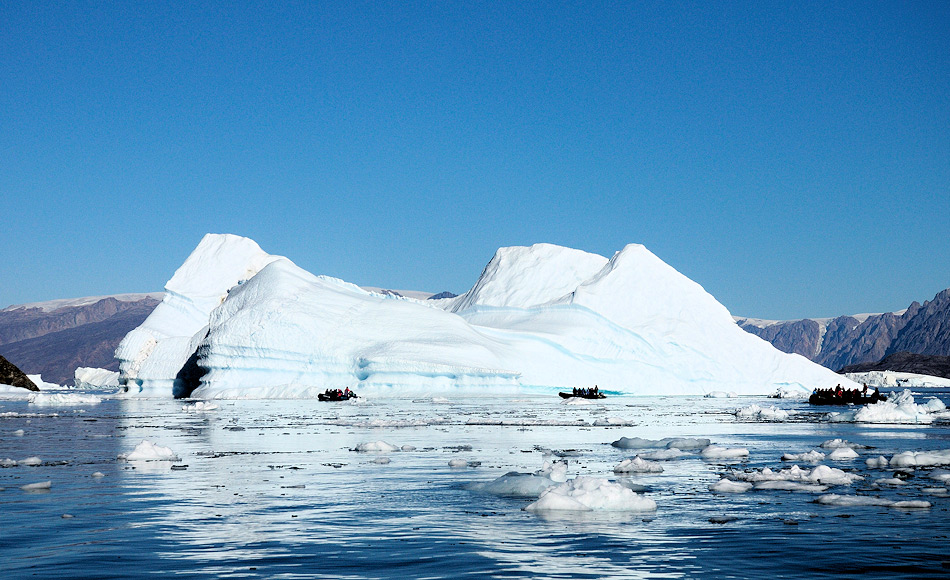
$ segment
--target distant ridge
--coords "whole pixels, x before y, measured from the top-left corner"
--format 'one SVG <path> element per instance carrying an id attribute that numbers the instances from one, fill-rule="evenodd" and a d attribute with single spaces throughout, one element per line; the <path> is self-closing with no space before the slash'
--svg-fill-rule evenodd
<path id="1" fill-rule="evenodd" d="M 831 369 L 839 369 L 865 363 L 875 363 L 894 353 L 903 352 L 925 355 L 950 356 L 950 289 L 946 289 L 922 305 L 915 301 L 905 310 L 891 313 L 855 315 L 832 318 L 783 321 L 766 321 L 757 319 L 736 317 L 736 322 L 741 328 L 766 340 L 782 351 L 799 354 Z"/>
<path id="2" fill-rule="evenodd" d="M 82 366 L 117 370 L 118 364 L 114 357 L 114 351 L 120 340 L 130 331 L 141 323 L 161 301 L 163 293 L 151 293 L 59 300 L 8 307 L 0 312 L 0 352 L 27 374 L 40 374 L 45 381 L 61 384 L 69 383 L 73 379 L 75 368 Z"/>

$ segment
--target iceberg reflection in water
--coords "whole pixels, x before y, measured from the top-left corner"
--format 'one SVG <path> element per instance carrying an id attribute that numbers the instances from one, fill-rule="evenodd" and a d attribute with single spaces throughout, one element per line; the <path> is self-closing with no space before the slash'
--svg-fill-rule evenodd
<path id="1" fill-rule="evenodd" d="M 2 457 L 40 459 L 0 470 L 1 570 L 5 577 L 127 578 L 166 573 L 187 577 L 457 578 L 461 576 L 528 577 L 759 577 L 770 573 L 796 578 L 869 572 L 897 577 L 943 577 L 949 565 L 945 545 L 950 530 L 947 466 L 895 467 L 877 462 L 909 451 L 939 451 L 950 447 L 950 426 L 943 418 L 926 425 L 868 425 L 819 421 L 825 415 L 796 400 L 615 397 L 588 405 L 568 405 L 556 397 L 373 399 L 330 405 L 315 401 L 223 400 L 206 409 L 183 409 L 183 401 L 117 399 L 101 393 L 102 402 L 88 406 L 36 407 L 25 401 L 0 401 Z M 616 481 L 657 503 L 656 511 L 525 511 L 536 498 L 474 491 L 510 472 L 563 476 L 559 462 L 567 462 L 566 478 L 589 477 Z M 822 463 L 855 476 L 845 485 L 796 486 L 801 489 L 828 487 L 826 492 L 757 488 L 735 494 L 709 491 L 721 478 L 759 480 L 764 467 L 778 473 L 793 466 L 781 455 L 807 453 L 834 439 L 855 442 L 859 458 Z M 613 473 L 622 461 L 658 450 L 611 446 L 623 437 L 642 446 L 657 445 L 666 438 L 708 439 L 721 448 L 748 449 L 749 457 L 721 457 L 695 449 L 677 449 L 657 472 Z M 746 421 L 735 410 L 752 404 L 776 406 L 793 412 L 782 422 Z M 173 451 L 179 461 L 122 461 L 145 440 Z M 51 480 L 47 493 L 25 493 L 20 486 Z M 822 500 L 824 494 L 878 498 L 882 501 Z M 900 509 L 925 502 L 930 508 Z"/>

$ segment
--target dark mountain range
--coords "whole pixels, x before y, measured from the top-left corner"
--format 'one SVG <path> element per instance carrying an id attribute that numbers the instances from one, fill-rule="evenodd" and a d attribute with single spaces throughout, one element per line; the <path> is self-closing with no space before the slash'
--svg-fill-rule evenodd
<path id="1" fill-rule="evenodd" d="M 934 299 L 921 305 L 915 301 L 904 312 L 867 315 L 862 317 L 844 316 L 831 319 L 810 319 L 765 323 L 754 319 L 736 318 L 740 327 L 768 341 L 781 350 L 800 354 L 822 365 L 835 370 L 863 363 L 875 363 L 894 353 L 905 352 L 921 355 L 950 355 L 950 288 L 937 294 Z"/>
<path id="2" fill-rule="evenodd" d="M 60 307 L 50 308 L 43 305 L 32 307 L 13 307 L 0 311 L 0 353 L 27 374 L 41 374 L 45 381 L 61 384 L 71 383 L 76 368 L 83 366 L 117 370 L 117 363 L 114 358 L 114 350 L 125 335 L 142 323 L 159 302 L 156 294 L 131 297 L 107 297 L 86 303 L 76 301 Z"/>

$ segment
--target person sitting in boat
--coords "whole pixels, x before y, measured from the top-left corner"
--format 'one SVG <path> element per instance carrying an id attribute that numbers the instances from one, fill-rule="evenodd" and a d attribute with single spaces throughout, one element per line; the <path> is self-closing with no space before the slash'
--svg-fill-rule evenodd
<path id="1" fill-rule="evenodd" d="M 345 397 L 349 397 L 351 394 L 351 392 L 347 385 L 343 393 L 343 394 Z"/>

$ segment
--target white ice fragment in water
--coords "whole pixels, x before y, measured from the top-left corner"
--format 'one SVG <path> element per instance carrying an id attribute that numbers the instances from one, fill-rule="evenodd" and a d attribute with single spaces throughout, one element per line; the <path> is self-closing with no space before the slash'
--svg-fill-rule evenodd
<path id="1" fill-rule="evenodd" d="M 42 464 L 42 460 L 36 456 L 32 456 L 27 458 L 23 459 L 18 462 L 19 465 L 30 466 L 38 466 Z"/>
<path id="2" fill-rule="evenodd" d="M 631 459 L 626 459 L 612 469 L 616 473 L 660 473 L 664 471 L 663 467 L 658 463 L 645 460 L 638 456 Z"/>
<path id="3" fill-rule="evenodd" d="M 825 454 L 821 452 L 812 450 L 808 452 L 796 454 L 787 453 L 782 456 L 782 461 L 798 461 L 812 463 L 817 463 L 821 461 L 825 458 Z"/>
<path id="4" fill-rule="evenodd" d="M 453 459 L 448 462 L 448 466 L 452 468 L 462 468 L 467 467 L 468 463 L 465 459 Z"/>
<path id="5" fill-rule="evenodd" d="M 513 497 L 536 498 L 546 489 L 557 483 L 548 477 L 534 474 L 515 472 L 509 472 L 491 481 L 469 484 L 466 489 L 502 496 Z"/>
<path id="6" fill-rule="evenodd" d="M 612 446 L 623 449 L 672 449 L 695 450 L 701 449 L 710 445 L 710 440 L 703 438 L 666 438 L 659 440 L 653 440 L 636 437 L 631 438 L 623 437 L 611 443 Z"/>
<path id="7" fill-rule="evenodd" d="M 946 465 L 950 465 L 950 449 L 941 450 L 921 451 L 920 452 L 908 451 L 896 454 L 891 459 L 889 463 L 890 467 L 910 467 Z"/>
<path id="8" fill-rule="evenodd" d="M 417 448 L 411 445 L 404 445 L 400 447 L 400 451 L 405 452 L 409 452 L 413 451 Z"/>
<path id="9" fill-rule="evenodd" d="M 712 391 L 704 395 L 705 398 L 734 398 L 739 397 L 737 393 L 733 391 L 728 392 L 722 391 Z"/>
<path id="10" fill-rule="evenodd" d="M 392 452 L 396 452 L 400 450 L 400 448 L 396 446 L 381 440 L 372 442 L 361 443 L 356 446 L 355 450 L 359 452 L 378 452 L 383 453 Z"/>
<path id="11" fill-rule="evenodd" d="M 23 429 L 19 429 L 15 431 L 14 430 L 13 435 L 17 437 L 21 437 L 24 436 L 24 431 Z"/>
<path id="12" fill-rule="evenodd" d="M 178 457 L 172 449 L 159 445 L 147 440 L 144 440 L 136 446 L 132 452 L 125 454 L 120 454 L 117 458 L 128 461 L 179 461 Z"/>
<path id="13" fill-rule="evenodd" d="M 722 478 L 720 481 L 709 486 L 710 491 L 718 493 L 743 493 L 748 491 L 754 486 L 750 483 L 731 480 L 727 478 Z"/>
<path id="14" fill-rule="evenodd" d="M 874 481 L 873 484 L 876 486 L 903 486 L 907 484 L 904 480 L 897 478 L 882 478 Z"/>
<path id="15" fill-rule="evenodd" d="M 523 508 L 529 511 L 604 511 L 649 512 L 655 511 L 657 506 L 654 500 L 640 496 L 623 485 L 605 479 L 582 476 L 576 478 L 544 490 L 537 501 Z"/>
<path id="16" fill-rule="evenodd" d="M 841 448 L 862 449 L 868 449 L 869 447 L 861 444 L 853 443 L 843 439 L 837 438 L 835 439 L 827 440 L 819 446 L 825 449 L 837 449 Z"/>
<path id="17" fill-rule="evenodd" d="M 878 506 L 911 509 L 922 509 L 932 507 L 930 502 L 917 500 L 911 501 L 894 501 L 883 498 L 870 496 L 828 494 L 821 496 L 816 499 L 816 503 L 825 505 L 846 506 Z"/>
<path id="18" fill-rule="evenodd" d="M 750 452 L 745 448 L 729 448 L 713 445 L 709 445 L 702 450 L 700 454 L 703 459 L 711 460 L 730 459 L 738 459 L 748 457 Z"/>
<path id="19" fill-rule="evenodd" d="M 809 483 L 787 480 L 773 480 L 771 481 L 762 481 L 754 484 L 755 490 L 772 490 L 791 491 L 814 492 L 816 493 L 828 490 L 828 485 Z"/>
<path id="20" fill-rule="evenodd" d="M 546 477 L 558 483 L 567 481 L 567 468 L 568 466 L 566 461 L 556 461 L 552 462 L 548 461 L 544 461 L 540 470 L 534 473 L 536 475 Z"/>
<path id="21" fill-rule="evenodd" d="M 828 459 L 834 461 L 843 461 L 855 459 L 859 457 L 858 453 L 853 450 L 855 449 L 848 447 L 844 447 L 835 449 L 829 454 Z"/>
<path id="22" fill-rule="evenodd" d="M 202 412 L 214 410 L 219 408 L 218 405 L 208 402 L 198 401 L 193 404 L 187 405 L 182 406 L 181 410 L 185 412 Z"/>
<path id="23" fill-rule="evenodd" d="M 888 460 L 884 456 L 880 456 L 876 458 L 868 458 L 865 462 L 868 468 L 887 468 L 889 464 Z"/>
<path id="24" fill-rule="evenodd" d="M 743 408 L 736 409 L 734 413 L 738 419 L 744 419 L 770 422 L 779 422 L 787 420 L 791 416 L 789 412 L 772 406 L 764 408 L 756 404 L 753 404 Z"/>
<path id="25" fill-rule="evenodd" d="M 104 476 L 106 475 L 101 472 L 97 471 L 92 474 L 91 477 L 96 478 L 101 478 L 106 477 Z"/>
<path id="26" fill-rule="evenodd" d="M 765 481 L 797 481 L 805 483 L 817 483 L 823 485 L 850 485 L 853 481 L 864 480 L 862 476 L 845 472 L 839 469 L 823 465 L 819 465 L 810 470 L 802 469 L 796 465 L 776 472 L 767 467 L 759 471 L 748 472 L 732 470 L 731 475 L 736 479 L 755 483 Z"/>
<path id="27" fill-rule="evenodd" d="M 21 486 L 20 489 L 27 491 L 38 491 L 47 490 L 51 489 L 51 481 L 41 482 L 28 484 Z"/>
<path id="28" fill-rule="evenodd" d="M 96 405 L 100 403 L 102 398 L 94 395 L 69 393 L 36 393 L 30 395 L 29 400 L 30 404 L 42 406 L 65 405 Z"/>
<path id="29" fill-rule="evenodd" d="M 4 459 L 4 460 L 0 461 L 0 468 L 9 468 L 14 467 L 18 465 L 18 462 L 12 459 L 8 458 Z"/>
<path id="30" fill-rule="evenodd" d="M 377 457 L 371 462 L 378 464 L 389 464 L 392 460 L 388 457 Z"/>

